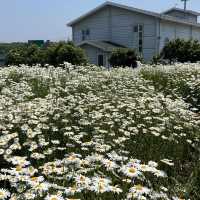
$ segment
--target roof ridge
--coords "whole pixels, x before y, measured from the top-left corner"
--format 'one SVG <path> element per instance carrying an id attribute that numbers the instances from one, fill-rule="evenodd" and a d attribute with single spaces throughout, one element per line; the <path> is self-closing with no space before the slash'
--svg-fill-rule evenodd
<path id="1" fill-rule="evenodd" d="M 200 27 L 200 24 L 198 23 L 190 22 L 185 20 L 179 19 L 175 17 L 166 14 L 164 13 L 168 11 L 166 11 L 162 13 L 155 12 L 141 9 L 129 6 L 122 4 L 117 3 L 109 1 L 107 1 L 102 4 L 91 10 L 85 14 L 72 21 L 67 24 L 68 26 L 72 26 L 73 24 L 77 23 L 83 19 L 89 16 L 99 10 L 105 7 L 106 6 L 113 6 L 124 9 L 134 12 L 136 12 L 140 13 L 154 17 L 161 19 L 179 23 L 196 26 Z M 191 11 L 194 12 L 196 11 Z"/>
<path id="2" fill-rule="evenodd" d="M 165 14 L 171 11 L 175 10 L 185 12 L 190 13 L 197 16 L 200 16 L 200 13 L 196 11 L 192 10 L 187 10 L 189 9 L 185 10 L 181 8 L 173 7 L 169 9 L 164 11 L 165 12 L 160 13 L 163 14 Z"/>

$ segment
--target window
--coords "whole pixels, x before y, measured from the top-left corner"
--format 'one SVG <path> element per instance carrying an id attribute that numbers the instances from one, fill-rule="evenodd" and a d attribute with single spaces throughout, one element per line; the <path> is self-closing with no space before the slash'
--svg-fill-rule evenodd
<path id="1" fill-rule="evenodd" d="M 90 34 L 90 30 L 88 29 L 86 29 L 86 36 L 89 36 Z"/>
<path id="2" fill-rule="evenodd" d="M 104 64 L 104 58 L 102 54 L 99 54 L 98 57 L 98 66 L 103 66 Z"/>
<path id="3" fill-rule="evenodd" d="M 85 39 L 89 39 L 90 33 L 90 29 L 83 29 L 82 32 L 82 41 L 87 40 Z"/>
<path id="4" fill-rule="evenodd" d="M 139 25 L 134 26 L 134 32 L 137 33 L 137 44 L 139 53 L 142 54 L 143 52 L 143 37 L 144 33 L 143 29 L 144 29 L 142 24 L 137 24 Z"/>
<path id="5" fill-rule="evenodd" d="M 138 33 L 138 25 L 136 26 L 134 26 L 134 32 L 137 33 Z"/>

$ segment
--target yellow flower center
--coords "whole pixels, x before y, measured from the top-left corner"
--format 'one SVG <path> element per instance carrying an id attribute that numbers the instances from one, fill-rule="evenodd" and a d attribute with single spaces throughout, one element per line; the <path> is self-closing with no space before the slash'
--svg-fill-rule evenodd
<path id="1" fill-rule="evenodd" d="M 18 165 L 17 167 L 16 165 L 16 171 L 18 171 L 18 172 L 22 170 L 22 167 Z"/>
<path id="2" fill-rule="evenodd" d="M 80 179 L 80 181 L 85 181 L 85 177 L 81 176 Z"/>
<path id="3" fill-rule="evenodd" d="M 32 182 L 33 181 L 37 181 L 38 179 L 38 177 L 31 177 Z"/>
<path id="4" fill-rule="evenodd" d="M 137 185 L 135 186 L 136 190 L 141 191 L 143 188 L 143 186 L 141 185 Z"/>
<path id="5" fill-rule="evenodd" d="M 104 191 L 105 187 L 104 183 L 100 183 L 98 184 L 99 188 L 99 191 Z"/>
<path id="6" fill-rule="evenodd" d="M 5 195 L 4 194 L 3 192 L 0 192 L 0 197 Z"/>
<path id="7" fill-rule="evenodd" d="M 130 167 L 132 168 L 129 168 L 129 172 L 131 173 L 135 173 L 137 171 L 134 167 Z"/>
<path id="8" fill-rule="evenodd" d="M 57 200 L 59 198 L 54 197 L 52 198 L 50 199 L 52 200 Z"/>
<path id="9" fill-rule="evenodd" d="M 145 165 L 141 165 L 141 166 L 142 169 L 146 169 L 148 167 Z"/>
<path id="10" fill-rule="evenodd" d="M 69 160 L 75 160 L 76 158 L 77 157 L 73 155 L 69 157 Z"/>

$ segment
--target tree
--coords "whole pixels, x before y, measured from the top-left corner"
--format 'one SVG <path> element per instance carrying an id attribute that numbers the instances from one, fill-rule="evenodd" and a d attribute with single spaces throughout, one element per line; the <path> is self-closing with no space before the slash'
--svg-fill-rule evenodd
<path id="1" fill-rule="evenodd" d="M 6 58 L 6 64 L 14 65 L 25 64 L 31 65 L 40 64 L 42 65 L 47 64 L 58 66 L 63 63 L 66 62 L 73 63 L 71 64 L 78 65 L 87 63 L 87 61 L 86 56 L 84 52 L 81 48 L 77 47 L 71 42 L 60 42 L 58 43 L 53 43 L 47 47 L 43 48 L 36 45 L 24 46 L 19 48 L 15 48 L 9 51 Z"/>
<path id="2" fill-rule="evenodd" d="M 200 61 L 200 43 L 196 40 L 189 40 L 177 39 L 169 42 L 163 49 L 161 53 L 161 58 L 166 59 L 167 59 L 171 62 L 170 63 L 174 61 L 183 62 L 195 62 Z"/>
<path id="3" fill-rule="evenodd" d="M 132 67 L 137 67 L 137 56 L 136 52 L 132 49 L 124 48 L 118 48 L 113 51 L 109 60 L 110 64 L 114 67 L 127 67 L 125 66 Z"/>
<path id="4" fill-rule="evenodd" d="M 6 65 L 18 65 L 23 63 L 27 63 L 26 62 L 24 55 L 24 50 L 21 48 L 18 48 L 10 50 L 6 56 Z"/>

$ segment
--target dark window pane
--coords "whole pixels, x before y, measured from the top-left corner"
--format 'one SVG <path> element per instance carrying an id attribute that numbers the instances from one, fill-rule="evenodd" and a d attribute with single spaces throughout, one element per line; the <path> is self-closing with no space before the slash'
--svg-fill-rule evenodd
<path id="1" fill-rule="evenodd" d="M 134 26 L 134 32 L 138 32 L 138 26 Z"/>
<path id="2" fill-rule="evenodd" d="M 141 32 L 139 32 L 139 38 L 142 38 L 143 37 L 143 33 Z"/>
<path id="3" fill-rule="evenodd" d="M 139 45 L 142 45 L 143 43 L 142 39 L 139 40 Z"/>
<path id="4" fill-rule="evenodd" d="M 139 25 L 139 31 L 143 31 L 143 25 Z"/>
<path id="5" fill-rule="evenodd" d="M 90 35 L 90 30 L 88 28 L 86 31 L 86 35 Z"/>
<path id="6" fill-rule="evenodd" d="M 82 41 L 85 40 L 85 30 L 82 30 Z"/>
<path id="7" fill-rule="evenodd" d="M 98 55 L 98 64 L 99 66 L 103 66 L 104 64 L 104 63 L 103 60 L 104 62 L 103 55 Z"/>

